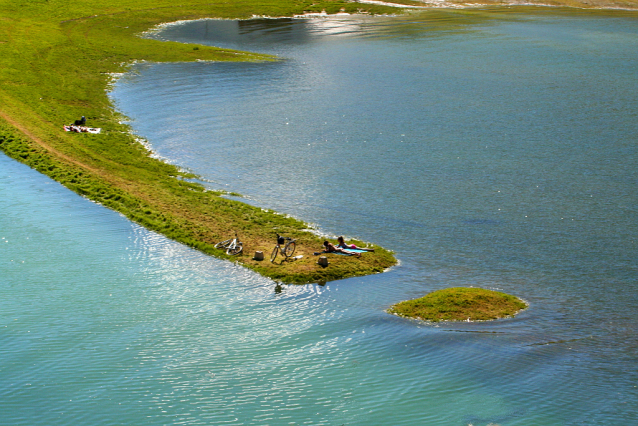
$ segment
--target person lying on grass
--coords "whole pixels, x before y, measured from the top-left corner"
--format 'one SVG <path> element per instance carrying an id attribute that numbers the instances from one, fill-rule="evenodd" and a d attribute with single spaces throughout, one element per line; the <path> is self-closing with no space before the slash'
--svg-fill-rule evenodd
<path id="1" fill-rule="evenodd" d="M 335 247 L 333 244 L 326 240 L 323 244 L 325 248 L 324 248 L 323 252 L 326 253 L 342 253 L 351 256 L 353 255 L 360 258 L 361 254 L 359 253 L 355 253 L 339 247 Z"/>
<path id="2" fill-rule="evenodd" d="M 336 247 L 338 248 L 347 249 L 355 249 L 367 251 L 374 251 L 374 249 L 372 248 L 364 248 L 358 247 L 354 244 L 348 245 L 345 243 L 344 238 L 343 236 L 339 236 L 338 239 L 338 243 Z"/>

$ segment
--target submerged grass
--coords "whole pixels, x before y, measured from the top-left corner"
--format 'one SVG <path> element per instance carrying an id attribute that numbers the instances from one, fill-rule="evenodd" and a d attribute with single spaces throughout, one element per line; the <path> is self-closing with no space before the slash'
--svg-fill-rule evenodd
<path id="1" fill-rule="evenodd" d="M 312 253 L 320 248 L 322 239 L 308 231 L 307 223 L 223 197 L 222 192 L 208 191 L 201 185 L 187 180 L 193 177 L 174 166 L 152 157 L 147 149 L 139 143 L 110 103 L 107 93 L 113 74 L 125 72 L 134 61 L 172 62 L 177 61 L 273 61 L 274 57 L 207 46 L 143 39 L 139 34 L 161 23 L 206 17 L 247 18 L 253 15 L 286 16 L 308 12 L 356 11 L 363 7 L 372 12 L 385 12 L 388 8 L 328 0 L 315 2 L 289 0 L 192 1 L 183 6 L 164 0 L 73 0 L 0 0 L 0 150 L 57 181 L 79 194 L 123 214 L 136 223 L 210 255 L 230 259 L 273 279 L 296 283 L 325 281 L 380 272 L 397 263 L 391 253 L 380 247 L 359 259 L 335 259 L 328 268 L 319 267 Z M 281 264 L 252 260 L 255 250 L 263 251 L 268 256 L 275 243 L 275 232 L 298 239 L 297 251 L 303 258 Z M 241 256 L 231 258 L 214 247 L 215 242 L 231 237 L 237 232 L 246 249 Z M 89 125 L 103 128 L 100 135 L 65 133 L 61 126 L 85 115 Z"/>
<path id="2" fill-rule="evenodd" d="M 477 288 L 456 287 L 436 291 L 417 299 L 400 302 L 388 309 L 389 313 L 404 317 L 436 322 L 441 321 L 480 321 L 491 320 L 513 316 L 527 307 L 526 303 L 516 297 L 500 292 Z"/>

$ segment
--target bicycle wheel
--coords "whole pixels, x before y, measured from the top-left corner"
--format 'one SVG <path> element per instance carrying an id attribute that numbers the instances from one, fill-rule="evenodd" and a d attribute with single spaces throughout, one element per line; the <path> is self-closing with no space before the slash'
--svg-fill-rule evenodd
<path id="1" fill-rule="evenodd" d="M 279 248 L 278 244 L 277 246 L 275 246 L 271 254 L 270 260 L 272 264 L 274 261 L 277 256 Z"/>
<path id="2" fill-rule="evenodd" d="M 296 243 L 293 241 L 291 241 L 285 246 L 283 254 L 286 256 L 284 257 L 291 257 L 294 253 L 296 247 Z"/>
<path id="3" fill-rule="evenodd" d="M 235 246 L 231 248 L 228 248 L 227 253 L 229 255 L 237 255 L 241 253 L 243 249 L 243 246 L 241 242 L 237 242 Z"/>
<path id="4" fill-rule="evenodd" d="M 218 249 L 221 248 L 225 248 L 229 246 L 231 242 L 231 240 L 230 239 L 218 243 L 214 245 L 214 248 Z"/>

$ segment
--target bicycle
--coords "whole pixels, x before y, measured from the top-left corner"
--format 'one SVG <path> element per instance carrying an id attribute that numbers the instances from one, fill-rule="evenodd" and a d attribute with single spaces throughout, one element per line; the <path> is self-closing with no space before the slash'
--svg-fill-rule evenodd
<path id="1" fill-rule="evenodd" d="M 274 262 L 280 251 L 285 260 L 293 255 L 296 247 L 296 240 L 289 237 L 283 237 L 277 234 L 277 244 L 272 251 L 270 259 L 271 263 L 275 263 Z"/>
<path id="2" fill-rule="evenodd" d="M 239 241 L 235 233 L 235 238 L 226 240 L 215 244 L 214 248 L 218 249 L 222 248 L 226 249 L 226 254 L 231 255 L 237 255 L 241 253 L 243 249 L 243 242 Z"/>

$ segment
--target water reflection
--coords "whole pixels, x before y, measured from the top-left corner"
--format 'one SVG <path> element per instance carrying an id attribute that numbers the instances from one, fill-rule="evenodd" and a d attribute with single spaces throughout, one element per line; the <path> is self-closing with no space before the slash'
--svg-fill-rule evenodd
<path id="1" fill-rule="evenodd" d="M 429 11 L 427 12 L 413 12 L 405 16 L 383 17 L 376 17 L 364 15 L 327 16 L 319 18 L 256 18 L 239 21 L 206 19 L 189 22 L 188 26 L 165 24 L 155 31 L 148 32 L 147 36 L 164 40 L 174 40 L 197 43 L 209 43 L 221 47 L 259 50 L 263 48 L 273 49 L 281 49 L 281 45 L 297 45 L 325 41 L 327 37 L 387 38 L 404 37 L 412 38 L 442 36 L 460 32 L 473 31 L 473 26 L 495 24 L 504 19 L 503 15 L 478 11 L 457 12 L 443 11 Z M 506 15 L 509 20 L 519 19 L 518 15 Z"/>
<path id="2" fill-rule="evenodd" d="M 281 50 L 283 45 L 294 45 L 326 41 L 326 37 L 389 38 L 406 38 L 413 39 L 449 36 L 455 34 L 471 33 L 473 37 L 486 37 L 482 31 L 485 27 L 501 25 L 505 22 L 526 22 L 536 16 L 548 16 L 554 19 L 562 16 L 568 19 L 578 16 L 589 18 L 604 17 L 608 19 L 638 18 L 638 12 L 629 10 L 580 10 L 576 9 L 516 6 L 493 8 L 488 7 L 459 10 L 445 10 L 407 11 L 405 14 L 391 17 L 341 14 L 309 18 L 301 16 L 294 18 L 256 18 L 244 20 L 226 20 L 206 19 L 189 22 L 187 26 L 168 24 L 162 25 L 158 30 L 150 31 L 147 35 L 158 39 L 211 44 L 222 47 L 259 50 L 263 48 Z"/>

